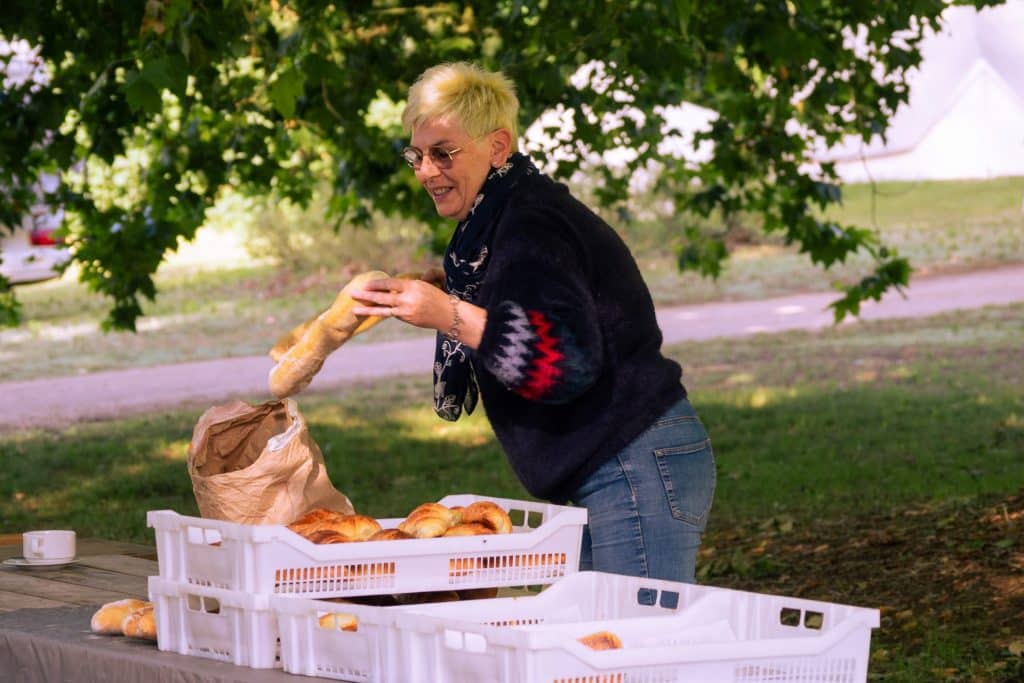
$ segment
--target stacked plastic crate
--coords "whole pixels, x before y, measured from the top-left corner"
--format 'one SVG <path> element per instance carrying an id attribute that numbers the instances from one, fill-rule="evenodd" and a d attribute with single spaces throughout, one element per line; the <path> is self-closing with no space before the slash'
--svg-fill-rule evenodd
<path id="1" fill-rule="evenodd" d="M 466 506 L 478 500 L 490 500 L 502 506 L 514 521 L 512 534 L 316 545 L 280 525 L 254 526 L 186 516 L 166 510 L 148 512 L 147 522 L 155 531 L 160 575 L 149 579 L 150 598 L 156 607 L 159 649 L 215 659 L 253 668 L 283 667 L 297 673 L 310 673 L 309 661 L 279 629 L 278 611 L 292 616 L 281 607 L 290 603 L 271 598 L 320 599 L 549 584 L 577 570 L 585 509 L 467 494 L 448 496 L 438 502 L 449 507 Z M 330 645 L 352 655 L 332 655 L 331 671 L 319 671 L 315 674 L 351 681 L 384 681 L 385 649 L 394 644 L 393 618 L 399 609 L 324 601 L 326 611 L 351 613 L 360 621 L 357 632 L 336 630 Z M 378 520 L 383 528 L 395 528 L 403 518 Z M 327 637 L 327 629 L 317 628 L 317 638 Z"/>
<path id="2" fill-rule="evenodd" d="M 149 522 L 156 530 L 161 575 L 150 580 L 150 595 L 157 607 L 159 648 L 261 668 L 280 666 L 292 673 L 366 683 L 803 683 L 865 683 L 871 631 L 879 625 L 879 611 L 839 604 L 577 570 L 585 511 L 577 508 L 461 494 L 438 501 L 450 507 L 485 499 L 499 503 L 513 517 L 514 534 L 316 546 L 281 526 L 245 526 L 181 516 L 167 511 L 150 512 Z M 339 597 L 550 585 L 541 592 L 511 597 L 389 607 L 337 602 Z M 619 647 L 598 652 L 581 641 L 596 633 L 612 633 Z M 395 527 L 402 519 L 384 519 L 381 526 Z"/>

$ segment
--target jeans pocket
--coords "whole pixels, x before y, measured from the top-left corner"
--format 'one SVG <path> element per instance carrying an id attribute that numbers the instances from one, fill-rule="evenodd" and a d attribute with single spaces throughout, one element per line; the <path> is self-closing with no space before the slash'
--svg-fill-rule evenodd
<path id="1" fill-rule="evenodd" d="M 659 448 L 653 449 L 659 472 L 672 515 L 675 519 L 692 524 L 703 530 L 712 504 L 716 485 L 716 466 L 710 440 L 706 436 L 703 440 L 686 445 Z"/>

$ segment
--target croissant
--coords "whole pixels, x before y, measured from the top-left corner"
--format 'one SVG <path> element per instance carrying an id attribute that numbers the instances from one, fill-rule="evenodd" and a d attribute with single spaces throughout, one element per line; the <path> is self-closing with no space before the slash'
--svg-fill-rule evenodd
<path id="1" fill-rule="evenodd" d="M 466 507 L 462 512 L 461 517 L 462 523 L 482 523 L 487 525 L 496 533 L 504 534 L 512 531 L 511 519 L 506 511 L 494 502 L 488 501 L 477 501 Z"/>
<path id="2" fill-rule="evenodd" d="M 353 539 L 346 535 L 339 533 L 334 529 L 328 528 L 317 530 L 307 534 L 303 534 L 306 539 L 315 544 L 331 544 L 353 542 Z"/>
<path id="3" fill-rule="evenodd" d="M 601 650 L 618 649 L 622 648 L 622 642 L 616 634 L 608 631 L 602 631 L 579 638 L 578 641 L 590 648 L 596 650 Z"/>
<path id="4" fill-rule="evenodd" d="M 371 541 L 398 540 L 412 539 L 416 537 L 399 529 L 395 528 L 393 529 L 383 529 L 377 532 L 367 540 Z"/>
<path id="5" fill-rule="evenodd" d="M 459 536 L 487 535 L 491 535 L 495 533 L 494 529 L 487 525 L 479 522 L 471 522 L 469 523 L 463 523 L 454 525 L 448 528 L 442 535 L 446 537 Z"/>
<path id="6" fill-rule="evenodd" d="M 102 605 L 92 616 L 90 626 L 92 631 L 96 633 L 114 635 L 122 635 L 122 622 L 130 613 L 143 608 L 153 606 L 149 602 L 136 599 L 123 599 Z"/>
<path id="7" fill-rule="evenodd" d="M 337 532 L 348 537 L 353 540 L 361 541 L 366 540 L 382 529 L 379 523 L 376 519 L 365 515 L 355 514 L 345 516 L 333 527 Z"/>
<path id="8" fill-rule="evenodd" d="M 431 502 L 422 504 L 413 510 L 403 522 L 398 525 L 399 529 L 417 538 L 430 538 L 440 536 L 450 527 L 455 524 L 456 514 L 443 505 Z"/>
<path id="9" fill-rule="evenodd" d="M 288 528 L 298 534 L 303 535 L 322 529 L 334 528 L 347 516 L 343 513 L 325 508 L 314 508 L 287 525 Z"/>

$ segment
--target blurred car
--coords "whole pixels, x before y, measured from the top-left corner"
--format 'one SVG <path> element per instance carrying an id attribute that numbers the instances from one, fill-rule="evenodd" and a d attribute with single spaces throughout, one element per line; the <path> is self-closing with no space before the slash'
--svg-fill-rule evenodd
<path id="1" fill-rule="evenodd" d="M 62 218 L 59 212 L 55 213 L 44 207 L 34 207 L 32 214 L 11 232 L 0 227 L 0 273 L 12 284 L 35 282 L 54 278 L 60 276 L 60 268 L 70 257 L 68 251 L 64 248 L 56 234 Z"/>
<path id="2" fill-rule="evenodd" d="M 59 175 L 44 173 L 40 177 L 36 190 L 40 199 L 23 218 L 21 224 L 12 231 L 0 226 L 0 273 L 12 284 L 35 282 L 60 276 L 60 268 L 71 256 L 56 235 L 63 221 L 63 209 L 51 209 L 42 199 L 44 193 L 56 191 L 60 181 Z"/>

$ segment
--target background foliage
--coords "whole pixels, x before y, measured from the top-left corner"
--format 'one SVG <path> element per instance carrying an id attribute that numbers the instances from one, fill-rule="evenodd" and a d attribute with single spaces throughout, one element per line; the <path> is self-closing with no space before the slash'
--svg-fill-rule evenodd
<path id="1" fill-rule="evenodd" d="M 910 264 L 868 230 L 822 218 L 822 210 L 842 197 L 829 165 L 814 172 L 801 166 L 809 144 L 837 142 L 846 133 L 878 134 L 907 94 L 905 75 L 920 61 L 919 41 L 948 5 L 944 0 L 867 1 L 629 0 L 585 3 L 492 0 L 422 4 L 381 0 L 335 3 L 322 0 L 149 0 L 132 4 L 113 0 L 5 0 L 0 37 L 37 45 L 49 86 L 9 85 L 0 98 L 0 223 L 14 226 L 32 200 L 32 187 L 41 171 L 63 170 L 66 182 L 49 200 L 68 209 L 67 239 L 84 282 L 113 301 L 107 326 L 134 329 L 142 298 L 156 296 L 152 275 L 168 251 L 193 235 L 223 188 L 307 204 L 318 185 L 329 183 L 329 214 L 339 221 L 369 222 L 373 215 L 413 215 L 432 227 L 436 246 L 448 237 L 409 172 L 394 163 L 405 137 L 396 120 L 406 90 L 419 73 L 437 62 L 463 59 L 502 69 L 518 84 L 524 126 L 551 109 L 560 115 L 548 128 L 547 158 L 554 176 L 567 179 L 582 169 L 593 175 L 593 197 L 604 206 L 623 206 L 631 180 L 641 168 L 655 173 L 654 191 L 673 200 L 686 241 L 679 251 L 679 265 L 715 276 L 727 254 L 722 235 L 701 219 L 750 213 L 825 268 L 865 250 L 873 264 L 834 304 L 837 316 L 857 312 L 860 301 L 907 282 Z M 658 144 L 670 133 L 661 108 L 686 102 L 702 105 L 718 115 L 693 142 L 712 142 L 710 158 L 697 164 L 661 154 Z M 601 153 L 627 148 L 624 167 L 602 162 Z M 992 0 L 975 0 L 956 4 L 995 5 Z"/>

